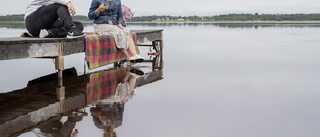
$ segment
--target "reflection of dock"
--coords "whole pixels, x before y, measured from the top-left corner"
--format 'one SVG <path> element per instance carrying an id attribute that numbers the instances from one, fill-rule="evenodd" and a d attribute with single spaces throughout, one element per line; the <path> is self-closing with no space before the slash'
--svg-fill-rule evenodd
<path id="1" fill-rule="evenodd" d="M 147 72 L 145 76 L 137 78 L 137 86 L 139 87 L 145 85 L 149 83 L 155 82 L 159 80 L 163 79 L 163 70 L 157 70 L 153 71 L 148 73 Z"/>
<path id="2" fill-rule="evenodd" d="M 139 86 L 154 82 L 159 80 L 163 79 L 163 69 L 164 65 L 162 49 L 156 49 L 158 47 L 155 47 L 156 50 L 160 54 L 156 56 L 151 60 L 147 60 L 144 62 L 151 62 L 152 64 L 152 71 L 149 73 L 145 73 L 147 74 L 143 77 L 137 78 L 137 86 Z"/>
<path id="3" fill-rule="evenodd" d="M 78 77 L 76 71 L 72 69 L 68 69 L 63 71 L 64 72 L 68 71 L 70 73 L 63 73 L 63 80 L 57 77 L 58 73 L 45 76 L 29 81 L 28 86 L 22 89 L 16 90 L 6 93 L 0 93 L 0 137 L 14 136 L 18 136 L 24 133 L 32 131 L 35 128 L 46 128 L 50 127 L 52 121 L 59 122 L 62 116 L 69 116 L 73 112 L 85 107 L 89 104 L 87 91 L 89 80 L 89 76 L 92 74 L 85 74 Z M 137 78 L 137 86 L 139 87 L 149 83 L 163 79 L 163 68 L 162 53 L 151 60 L 152 64 L 152 72 L 146 72 L 144 76 Z M 111 73 L 125 68 L 106 70 L 106 73 Z M 58 92 L 57 85 L 63 86 L 65 90 L 62 92 Z M 107 83 L 105 89 L 111 89 Z M 10 128 L 14 126 L 14 130 Z M 117 81 L 116 79 L 111 81 Z"/>
<path id="4" fill-rule="evenodd" d="M 69 111 L 84 107 L 85 105 L 84 98 L 86 98 L 85 94 L 75 94 L 77 95 L 67 96 L 64 102 L 58 101 L 55 96 L 51 97 L 40 95 L 27 96 L 25 95 L 0 95 L 1 100 L 2 104 L 1 109 L 3 110 L 0 114 L 0 137 L 15 136 L 28 131 L 32 130 L 36 126 L 53 118 L 53 117 L 57 117 L 62 116 L 61 110 L 59 109 L 61 105 L 65 105 L 65 111 Z M 10 127 L 14 127 L 14 129 L 10 129 Z M 4 104 L 3 102 L 8 102 Z"/>
<path id="5" fill-rule="evenodd" d="M 8 93 L 4 93 L 0 94 L 0 137 L 17 136 L 22 133 L 29 131 L 36 127 L 36 126 L 53 118 L 54 117 L 60 117 L 70 112 L 86 106 L 86 94 L 85 90 L 87 77 L 85 76 L 66 77 L 65 80 L 64 85 L 67 92 L 65 95 L 65 99 L 61 100 L 58 100 L 56 94 L 56 87 L 57 81 L 52 81 L 35 85 L 18 90 L 13 91 Z M 15 127 L 11 131 L 10 127 Z"/>

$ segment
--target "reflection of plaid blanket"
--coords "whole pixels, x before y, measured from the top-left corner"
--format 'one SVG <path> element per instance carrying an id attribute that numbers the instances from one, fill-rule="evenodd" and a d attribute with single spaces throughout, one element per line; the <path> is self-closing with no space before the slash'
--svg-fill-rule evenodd
<path id="1" fill-rule="evenodd" d="M 91 69 L 106 65 L 108 64 L 125 60 L 125 57 L 121 54 L 121 50 L 116 47 L 113 35 L 93 35 L 88 34 L 85 38 L 86 48 L 86 59 L 89 69 Z M 132 33 L 133 41 L 134 41 L 136 46 L 137 46 L 136 37 L 136 33 Z M 130 56 L 130 52 L 128 52 L 129 54 Z"/>
<path id="2" fill-rule="evenodd" d="M 87 85 L 87 105 L 93 105 L 102 100 L 105 99 L 111 98 L 115 93 L 116 87 L 119 82 L 122 78 L 125 73 L 126 73 L 127 69 L 125 68 L 118 68 L 120 69 L 106 71 L 90 74 L 90 80 L 88 84 Z"/>

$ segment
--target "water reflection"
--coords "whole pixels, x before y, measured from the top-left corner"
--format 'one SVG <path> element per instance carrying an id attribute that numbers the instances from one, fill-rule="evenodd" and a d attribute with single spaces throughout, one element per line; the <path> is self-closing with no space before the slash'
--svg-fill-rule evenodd
<path id="1" fill-rule="evenodd" d="M 100 129 L 103 129 L 104 131 L 103 135 L 107 137 L 108 136 L 116 136 L 114 129 L 122 125 L 123 115 L 124 108 L 124 104 L 116 103 L 112 103 L 114 104 L 98 104 L 90 109 L 91 115 L 93 119 L 95 126 Z"/>
<path id="2" fill-rule="evenodd" d="M 0 137 L 17 136 L 25 132 L 34 132 L 35 134 L 44 135 L 49 134 L 53 136 L 70 136 L 72 129 L 77 121 L 76 119 L 82 119 L 78 116 L 88 115 L 82 110 L 86 105 L 86 94 L 85 90 L 86 86 L 86 76 L 74 76 L 74 74 L 66 75 L 63 77 L 65 81 L 64 83 L 67 92 L 62 100 L 56 93 L 56 87 L 58 83 L 57 74 L 52 74 L 33 80 L 29 81 L 27 87 L 22 89 L 0 94 L 0 109 L 2 110 L 0 113 Z M 70 120 L 64 123 L 59 123 L 62 116 L 68 116 Z M 75 68 L 65 70 L 65 74 L 75 71 Z M 13 129 L 9 128 L 11 127 L 16 127 Z"/>
<path id="3" fill-rule="evenodd" d="M 62 96 L 57 89 L 59 82 L 57 73 L 44 76 L 29 81 L 25 88 L 5 93 L 0 94 L 0 126 L 0 137 L 19 136 L 24 136 L 26 133 L 38 136 L 67 137 L 76 137 L 80 132 L 75 128 L 77 124 L 83 120 L 87 116 L 92 117 L 93 125 L 87 125 L 104 130 L 103 135 L 107 137 L 110 136 L 116 136 L 114 129 L 122 125 L 124 108 L 126 103 L 130 101 L 135 93 L 135 88 L 163 79 L 163 62 L 160 55 L 154 57 L 150 60 L 151 64 L 141 69 L 140 67 L 118 67 L 102 71 L 89 74 L 78 75 L 76 68 L 65 69 L 63 72 L 63 84 L 65 91 Z M 89 131 L 79 131 L 82 132 L 91 132 Z M 86 109 L 88 106 L 91 109 Z M 90 110 L 90 113 L 85 111 Z M 93 129 L 88 127 L 88 130 Z M 13 129 L 10 127 L 16 127 Z"/>
<path id="4" fill-rule="evenodd" d="M 79 114 L 75 113 L 76 114 L 68 115 L 67 117 L 67 121 L 63 122 L 61 122 L 62 116 L 57 116 L 52 118 L 39 126 L 38 125 L 36 129 L 35 127 L 32 131 L 36 136 L 43 137 L 76 137 L 78 133 L 78 130 L 76 129 L 74 130 L 76 123 L 82 120 L 83 116 L 79 111 Z"/>
<path id="5" fill-rule="evenodd" d="M 96 128 L 103 130 L 103 137 L 116 137 L 117 135 L 114 129 L 122 125 L 123 119 L 123 115 L 125 104 L 130 101 L 135 93 L 134 88 L 153 82 L 163 79 L 163 65 L 162 54 L 161 54 L 150 60 L 146 60 L 146 62 L 152 62 L 152 71 L 148 73 L 144 73 L 140 68 L 129 67 L 125 68 L 120 68 L 112 70 L 104 71 L 90 74 L 90 79 L 87 85 L 87 101 L 88 105 L 91 105 L 90 112 Z"/>
<path id="6" fill-rule="evenodd" d="M 90 74 L 90 82 L 88 83 L 87 90 L 88 100 L 86 101 L 91 103 L 89 105 L 100 103 L 104 104 L 121 103 L 121 104 L 126 100 L 127 100 L 132 97 L 133 89 L 136 84 L 136 77 L 133 75 L 137 75 L 133 73 L 130 73 L 137 69 L 133 69 L 121 68 L 116 70 L 108 71 L 104 71 L 92 74 Z M 141 75 L 145 74 L 142 71 Z"/>
<path id="7" fill-rule="evenodd" d="M 95 126 L 100 129 L 103 129 L 104 131 L 103 135 L 107 137 L 116 136 L 116 134 L 113 129 L 122 125 L 123 114 L 125 102 L 128 102 L 132 97 L 134 92 L 133 90 L 136 85 L 136 80 L 137 76 L 141 76 L 145 73 L 135 68 L 131 69 L 125 68 L 120 68 L 115 70 L 98 72 L 99 73 L 90 74 L 90 81 L 87 87 L 87 99 L 88 105 L 94 105 L 90 109 L 91 115 L 93 119 Z"/>

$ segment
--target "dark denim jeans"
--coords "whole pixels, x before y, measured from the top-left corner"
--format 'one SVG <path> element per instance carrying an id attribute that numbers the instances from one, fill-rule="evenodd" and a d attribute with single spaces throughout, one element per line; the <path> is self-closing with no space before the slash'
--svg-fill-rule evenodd
<path id="1" fill-rule="evenodd" d="M 50 34 L 50 37 L 65 37 L 67 36 L 67 32 L 71 27 L 76 26 L 78 30 L 83 30 L 83 26 L 82 23 L 78 22 L 73 22 L 70 14 L 68 10 L 67 6 L 59 4 L 50 4 L 52 5 L 44 6 L 40 7 L 39 9 L 27 17 L 25 22 L 27 30 L 31 34 L 35 37 L 38 37 L 41 29 L 47 29 Z"/>

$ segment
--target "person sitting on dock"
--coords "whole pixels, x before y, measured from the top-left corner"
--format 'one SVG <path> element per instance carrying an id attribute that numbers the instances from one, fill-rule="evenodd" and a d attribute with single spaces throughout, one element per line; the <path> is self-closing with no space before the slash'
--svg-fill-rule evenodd
<path id="1" fill-rule="evenodd" d="M 90 9 L 89 10 L 88 16 L 90 20 L 93 20 L 94 33 L 98 35 L 107 35 L 112 34 L 114 37 L 117 48 L 121 49 L 122 54 L 124 55 L 127 62 L 129 62 L 129 61 L 134 63 L 139 62 L 143 62 L 144 58 L 138 55 L 136 51 L 136 48 L 131 35 L 130 30 L 126 29 L 125 27 L 125 23 L 123 19 L 123 15 L 121 5 L 121 1 L 119 0 L 92 0 Z M 129 49 L 131 55 L 130 57 L 126 49 Z"/>
<path id="2" fill-rule="evenodd" d="M 83 37 L 86 35 L 82 31 L 83 27 L 82 23 L 78 22 L 73 22 L 70 13 L 75 16 L 76 11 L 72 3 L 68 0 L 30 0 L 28 7 L 27 5 L 27 10 L 24 17 L 25 21 L 26 27 L 29 33 L 35 37 L 46 38 L 58 38 L 63 37 L 72 38 Z"/>

